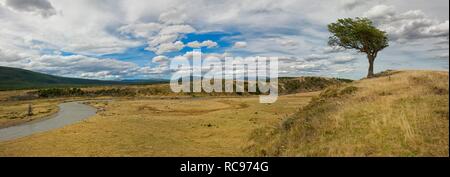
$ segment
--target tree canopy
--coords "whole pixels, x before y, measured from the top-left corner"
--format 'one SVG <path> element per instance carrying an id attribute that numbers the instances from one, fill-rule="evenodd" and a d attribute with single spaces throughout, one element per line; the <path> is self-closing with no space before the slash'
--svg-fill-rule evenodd
<path id="1" fill-rule="evenodd" d="M 328 44 L 331 46 L 338 46 L 342 47 L 346 49 L 355 49 L 362 53 L 366 53 L 370 64 L 369 73 L 368 77 L 373 76 L 373 62 L 377 56 L 378 52 L 389 46 L 388 42 L 388 38 L 387 33 L 378 29 L 374 26 L 372 21 L 366 18 L 345 18 L 343 19 L 338 19 L 337 23 L 332 23 L 328 25 L 328 29 L 333 34 L 329 38 Z"/>

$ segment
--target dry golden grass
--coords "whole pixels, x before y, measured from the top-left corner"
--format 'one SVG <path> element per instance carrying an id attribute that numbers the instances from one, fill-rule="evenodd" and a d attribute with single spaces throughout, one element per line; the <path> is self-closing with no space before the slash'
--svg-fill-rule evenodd
<path id="1" fill-rule="evenodd" d="M 60 129 L 34 135 L 16 140 L 0 143 L 0 156 L 245 156 L 242 150 L 245 146 L 251 132 L 255 129 L 268 126 L 273 127 L 277 126 L 284 117 L 298 110 L 302 105 L 306 105 L 312 97 L 319 93 L 306 93 L 282 96 L 275 104 L 260 104 L 258 97 L 214 98 L 188 98 L 166 99 L 131 98 L 122 98 L 111 101 L 93 101 L 89 103 L 100 110 L 96 116 L 79 123 Z"/>
<path id="2" fill-rule="evenodd" d="M 262 156 L 449 156 L 448 72 L 420 71 L 402 71 L 356 82 L 328 88 L 310 102 L 311 98 L 319 93 L 310 93 L 281 96 L 278 102 L 269 105 L 258 103 L 258 97 L 251 96 L 237 97 L 216 97 L 166 94 L 151 96 L 146 94 L 133 97 L 114 98 L 110 101 L 91 101 L 90 104 L 98 108 L 99 112 L 96 116 L 79 123 L 59 129 L 15 140 L 0 143 L 0 156 L 247 156 L 251 155 Z M 30 101 L 26 102 L 2 101 L 7 97 L 24 93 L 24 91 L 0 92 L 0 115 L 14 115 L 13 112 L 26 112 L 26 107 Z M 46 109 L 56 106 L 58 99 L 48 100 L 34 100 L 35 110 L 47 114 Z M 162 85 L 132 87 L 147 88 L 165 90 L 167 86 Z M 94 87 L 85 89 L 98 90 L 113 87 Z M 84 98 L 60 98 L 63 100 Z"/>
<path id="3" fill-rule="evenodd" d="M 0 102 L 2 102 L 6 101 L 12 96 L 22 95 L 26 93 L 28 91 L 24 90 L 15 90 L 11 91 L 0 91 Z"/>
<path id="4" fill-rule="evenodd" d="M 57 105 L 61 102 L 60 100 L 40 99 L 39 100 L 21 101 L 0 101 L 0 128 L 2 128 L 20 124 L 27 122 L 34 121 L 44 118 L 57 112 L 59 110 Z M 32 106 L 32 114 L 30 117 L 28 114 L 29 104 L 33 105 Z"/>
<path id="5" fill-rule="evenodd" d="M 260 129 L 254 132 L 246 152 L 259 156 L 403 156 L 449 156 L 449 102 L 448 97 L 449 79 L 448 72 L 416 71 L 403 71 L 389 76 L 363 80 L 335 88 L 330 88 L 324 92 L 309 105 L 285 122 L 287 126 L 271 129 Z M 346 89 L 351 91 L 346 93 L 341 91 Z"/>

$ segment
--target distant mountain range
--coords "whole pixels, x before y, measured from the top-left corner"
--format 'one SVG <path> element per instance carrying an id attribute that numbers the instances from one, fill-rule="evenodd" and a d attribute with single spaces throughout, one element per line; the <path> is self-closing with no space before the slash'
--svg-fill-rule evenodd
<path id="1" fill-rule="evenodd" d="M 40 73 L 23 69 L 15 68 L 0 66 L 0 90 L 28 89 L 44 88 L 53 87 L 75 87 L 86 86 L 109 85 L 132 84 L 143 84 L 162 83 L 169 81 L 161 79 L 137 80 L 110 81 L 99 80 L 85 79 L 63 77 Z"/>

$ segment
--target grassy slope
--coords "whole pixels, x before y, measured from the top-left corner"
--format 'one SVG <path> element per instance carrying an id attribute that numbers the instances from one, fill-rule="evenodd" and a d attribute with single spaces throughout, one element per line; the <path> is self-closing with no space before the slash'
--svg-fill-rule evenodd
<path id="1" fill-rule="evenodd" d="M 384 74 L 377 78 L 363 80 L 330 88 L 324 91 L 308 105 L 292 116 L 284 121 L 282 125 L 276 128 L 265 128 L 254 131 L 250 143 L 246 151 L 258 156 L 449 156 L 449 150 L 449 94 L 448 72 L 416 71 L 406 71 L 390 74 Z"/>
<path id="2" fill-rule="evenodd" d="M 283 77 L 279 79 L 279 93 L 282 94 L 288 94 L 299 93 L 316 91 L 320 91 L 332 85 L 344 83 L 349 83 L 353 80 L 335 78 L 315 77 L 293 77 L 289 78 Z"/>

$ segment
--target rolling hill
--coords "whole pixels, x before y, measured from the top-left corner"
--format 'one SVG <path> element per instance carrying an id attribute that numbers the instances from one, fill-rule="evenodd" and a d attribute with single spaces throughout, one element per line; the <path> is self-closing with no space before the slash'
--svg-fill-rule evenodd
<path id="1" fill-rule="evenodd" d="M 374 78 L 361 80 L 350 83 L 331 86 L 323 91 L 306 106 L 302 108 L 296 113 L 289 116 L 277 127 L 264 127 L 253 132 L 250 143 L 246 151 L 257 156 L 372 156 L 449 156 L 449 150 L 449 79 L 449 72 L 439 71 L 390 71 L 379 74 Z"/>
<path id="2" fill-rule="evenodd" d="M 0 66 L 0 90 L 28 89 L 42 88 L 55 87 L 76 87 L 85 86 L 104 85 L 127 84 L 145 84 L 149 83 L 164 82 L 161 80 L 138 80 L 116 81 L 111 81 L 95 80 L 74 78 L 70 78 L 50 75 L 31 71 L 22 69 Z"/>

